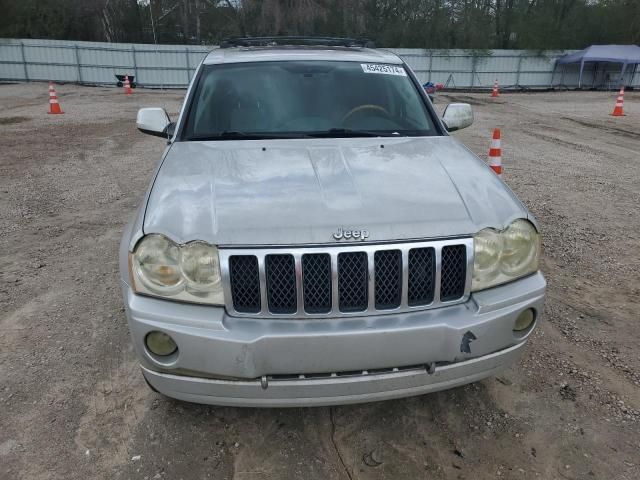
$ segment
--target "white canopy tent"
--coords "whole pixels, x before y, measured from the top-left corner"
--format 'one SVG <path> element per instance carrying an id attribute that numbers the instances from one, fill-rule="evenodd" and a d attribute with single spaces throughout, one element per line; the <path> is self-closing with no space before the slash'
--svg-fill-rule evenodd
<path id="1" fill-rule="evenodd" d="M 582 79 L 585 62 L 600 62 L 621 63 L 622 67 L 620 77 L 620 83 L 622 83 L 625 72 L 631 64 L 635 70 L 637 64 L 640 64 L 640 47 L 635 45 L 593 45 L 581 51 L 566 55 L 557 59 L 554 66 L 552 77 L 558 65 L 562 65 L 574 63 L 580 63 L 580 69 L 578 81 L 578 87 L 582 87 Z"/>

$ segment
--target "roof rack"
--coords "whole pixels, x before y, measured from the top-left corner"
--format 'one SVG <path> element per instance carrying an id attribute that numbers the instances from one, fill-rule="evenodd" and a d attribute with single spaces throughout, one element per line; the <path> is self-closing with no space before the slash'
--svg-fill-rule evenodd
<path id="1" fill-rule="evenodd" d="M 376 48 L 374 42 L 367 39 L 339 38 L 335 37 L 316 37 L 294 36 L 277 36 L 273 37 L 246 37 L 226 39 L 220 43 L 220 48 L 245 47 L 285 46 L 321 46 L 344 47 Z"/>

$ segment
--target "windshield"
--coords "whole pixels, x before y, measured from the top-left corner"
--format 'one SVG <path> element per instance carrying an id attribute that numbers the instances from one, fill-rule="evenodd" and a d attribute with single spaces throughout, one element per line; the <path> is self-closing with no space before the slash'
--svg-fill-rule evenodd
<path id="1" fill-rule="evenodd" d="M 264 62 L 212 65 L 204 66 L 191 104 L 183 137 L 187 140 L 206 140 L 244 138 L 273 138 L 367 136 L 417 136 L 436 135 L 437 131 L 422 99 L 403 66 L 330 61 L 288 61 L 284 62 Z"/>

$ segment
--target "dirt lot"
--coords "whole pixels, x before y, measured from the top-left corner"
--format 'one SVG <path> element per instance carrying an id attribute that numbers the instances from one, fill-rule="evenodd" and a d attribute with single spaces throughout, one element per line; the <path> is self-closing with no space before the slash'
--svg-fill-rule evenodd
<path id="1" fill-rule="evenodd" d="M 144 383 L 131 348 L 118 285 L 117 250 L 121 231 L 142 195 L 163 147 L 163 141 L 137 132 L 134 124 L 137 107 L 160 105 L 176 115 L 184 92 L 137 91 L 128 99 L 117 89 L 62 86 L 58 88 L 65 115 L 47 116 L 47 85 L 0 85 L 0 479 L 89 478 L 156 479 L 253 479 L 274 478 L 335 479 L 461 478 L 640 479 L 640 147 L 640 92 L 626 93 L 624 118 L 609 117 L 617 93 L 575 93 L 509 94 L 493 100 L 486 94 L 440 94 L 436 102 L 467 101 L 475 105 L 476 125 L 456 135 L 478 154 L 485 156 L 493 126 L 502 127 L 506 181 L 537 216 L 544 230 L 544 268 L 549 284 L 546 314 L 522 361 L 501 376 L 461 388 L 417 398 L 348 407 L 277 410 L 218 408 L 174 402 L 151 392 Z"/>

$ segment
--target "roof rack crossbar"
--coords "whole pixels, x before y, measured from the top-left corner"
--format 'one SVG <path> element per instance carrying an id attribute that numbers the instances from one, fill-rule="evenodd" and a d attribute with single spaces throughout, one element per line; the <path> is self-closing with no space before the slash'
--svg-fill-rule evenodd
<path id="1" fill-rule="evenodd" d="M 327 37 L 284 36 L 275 36 L 273 37 L 243 37 L 227 39 L 221 42 L 220 48 L 243 47 L 287 46 L 323 46 L 346 47 L 375 48 L 375 44 L 371 41 L 363 38 L 359 39 L 349 38 Z"/>

